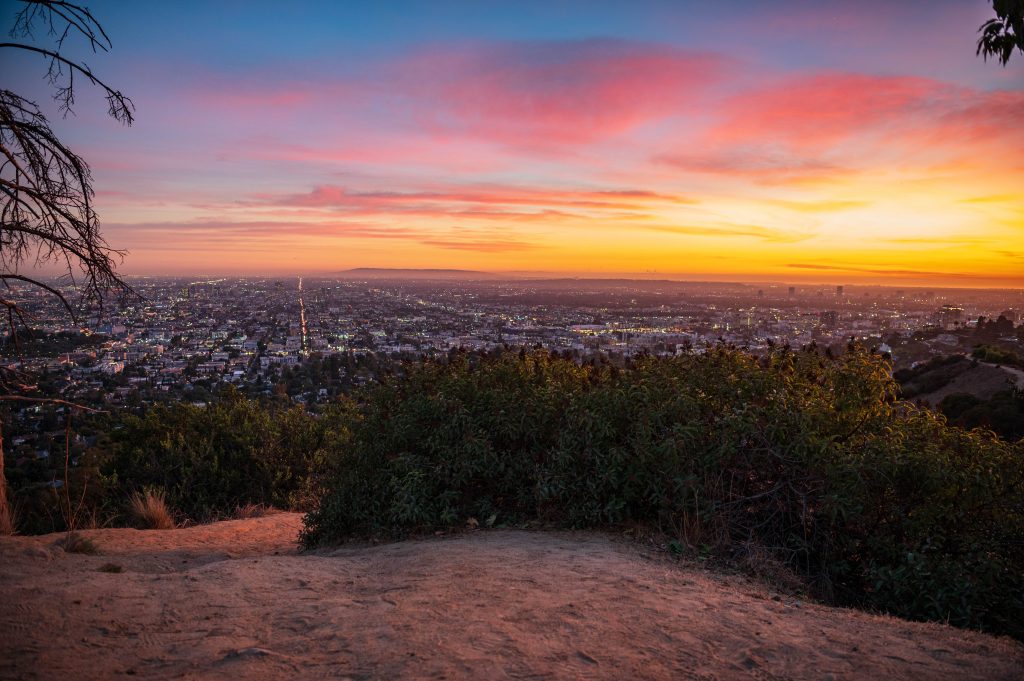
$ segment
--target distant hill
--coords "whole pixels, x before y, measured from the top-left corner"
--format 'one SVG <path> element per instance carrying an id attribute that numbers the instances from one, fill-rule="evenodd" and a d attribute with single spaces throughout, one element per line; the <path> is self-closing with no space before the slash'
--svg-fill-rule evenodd
<path id="1" fill-rule="evenodd" d="M 431 280 L 444 279 L 489 279 L 496 278 L 496 274 L 480 271 L 456 269 L 418 269 L 412 268 L 408 269 L 394 268 L 354 268 L 339 272 L 338 276 L 344 278 L 367 279 L 418 279 L 422 280 L 427 279 Z"/>
<path id="2" fill-rule="evenodd" d="M 893 375 L 901 384 L 903 396 L 908 399 L 924 402 L 930 406 L 938 406 L 946 396 L 956 394 L 967 394 L 986 401 L 997 393 L 1010 389 L 1019 379 L 1020 370 L 1009 367 L 1003 367 L 981 362 L 961 355 L 953 355 L 934 359 L 913 369 L 898 371 Z"/>
<path id="3" fill-rule="evenodd" d="M 894 377 L 901 385 L 902 397 L 923 403 L 943 413 L 950 424 L 968 429 L 980 427 L 994 432 L 1011 442 L 1024 437 L 1024 369 L 985 362 L 959 355 L 935 358 L 912 369 L 905 369 L 895 372 Z"/>

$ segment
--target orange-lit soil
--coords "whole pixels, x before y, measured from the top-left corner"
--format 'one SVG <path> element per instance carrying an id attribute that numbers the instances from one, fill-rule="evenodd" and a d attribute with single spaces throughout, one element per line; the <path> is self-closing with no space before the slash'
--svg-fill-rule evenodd
<path id="1" fill-rule="evenodd" d="M 1009 639 L 799 602 L 737 576 L 717 576 L 697 568 L 682 566 L 633 544 L 600 534 L 498 530 L 301 555 L 295 546 L 301 515 L 281 514 L 168 531 L 88 530 L 101 555 L 66 554 L 54 546 L 60 536 L 0 538 L 0 677 L 24 679 L 199 678 L 234 679 L 564 678 L 581 679 L 1024 679 L 1024 646 Z"/>

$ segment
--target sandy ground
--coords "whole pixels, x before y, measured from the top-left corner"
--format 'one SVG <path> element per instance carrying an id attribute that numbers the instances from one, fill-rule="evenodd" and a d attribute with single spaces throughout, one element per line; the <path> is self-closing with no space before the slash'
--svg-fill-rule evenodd
<path id="1" fill-rule="evenodd" d="M 65 554 L 53 545 L 60 536 L 0 538 L 0 677 L 7 679 L 211 678 L 215 679 L 376 678 L 485 679 L 1024 679 L 1024 646 L 1013 641 L 931 624 L 920 624 L 774 597 L 764 586 L 675 564 L 634 544 L 598 534 L 532 532 L 499 530 L 306 555 L 297 554 L 294 542 L 301 521 L 296 513 L 168 531 L 89 530 L 102 555 Z M 119 565 L 121 573 L 101 571 L 104 565 Z"/>

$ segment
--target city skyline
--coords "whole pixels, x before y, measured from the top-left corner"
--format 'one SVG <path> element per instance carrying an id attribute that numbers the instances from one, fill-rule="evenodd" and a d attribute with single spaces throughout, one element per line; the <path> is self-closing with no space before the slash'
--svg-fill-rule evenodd
<path id="1" fill-rule="evenodd" d="M 1024 73 L 1017 59 L 1004 68 L 973 55 L 978 26 L 992 13 L 988 3 L 752 3 L 747 10 L 654 2 L 628 9 L 590 3 L 500 4 L 441 3 L 429 11 L 403 2 L 376 9 L 323 5 L 284 10 L 268 3 L 136 7 L 116 2 L 89 3 L 114 41 L 110 54 L 80 56 L 138 105 L 136 124 L 127 129 L 107 119 L 96 93 L 83 90 L 73 118 L 48 110 L 55 130 L 92 164 L 104 236 L 112 247 L 130 251 L 118 271 L 125 274 L 326 274 L 357 267 L 440 268 L 579 276 L 659 276 L 700 280 L 1012 288 L 1024 287 L 1024 134 L 1017 121 L 1024 104 Z M 11 59 L 15 87 L 51 110 L 44 64 L 26 54 Z"/>

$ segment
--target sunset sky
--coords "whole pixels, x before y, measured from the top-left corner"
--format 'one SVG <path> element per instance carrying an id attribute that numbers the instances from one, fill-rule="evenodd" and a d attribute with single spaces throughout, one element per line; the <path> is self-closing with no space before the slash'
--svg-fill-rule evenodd
<path id="1" fill-rule="evenodd" d="M 974 56 L 977 27 L 993 13 L 985 0 L 820 2 L 433 2 L 429 3 L 123 2 L 88 0 L 114 42 L 113 52 L 94 56 L 70 49 L 137 103 L 137 123 L 128 129 L 104 117 L 104 102 L 82 87 L 75 117 L 54 122 L 58 132 L 92 164 L 105 237 L 113 247 L 129 249 L 123 273 L 326 273 L 354 267 L 458 268 L 520 273 L 641 274 L 694 279 L 1024 287 L 1024 57 L 1015 54 L 1007 67 Z M 12 90 L 47 100 L 44 62 L 20 54 L 3 67 Z M 15 3 L 3 1 L 5 19 Z"/>

